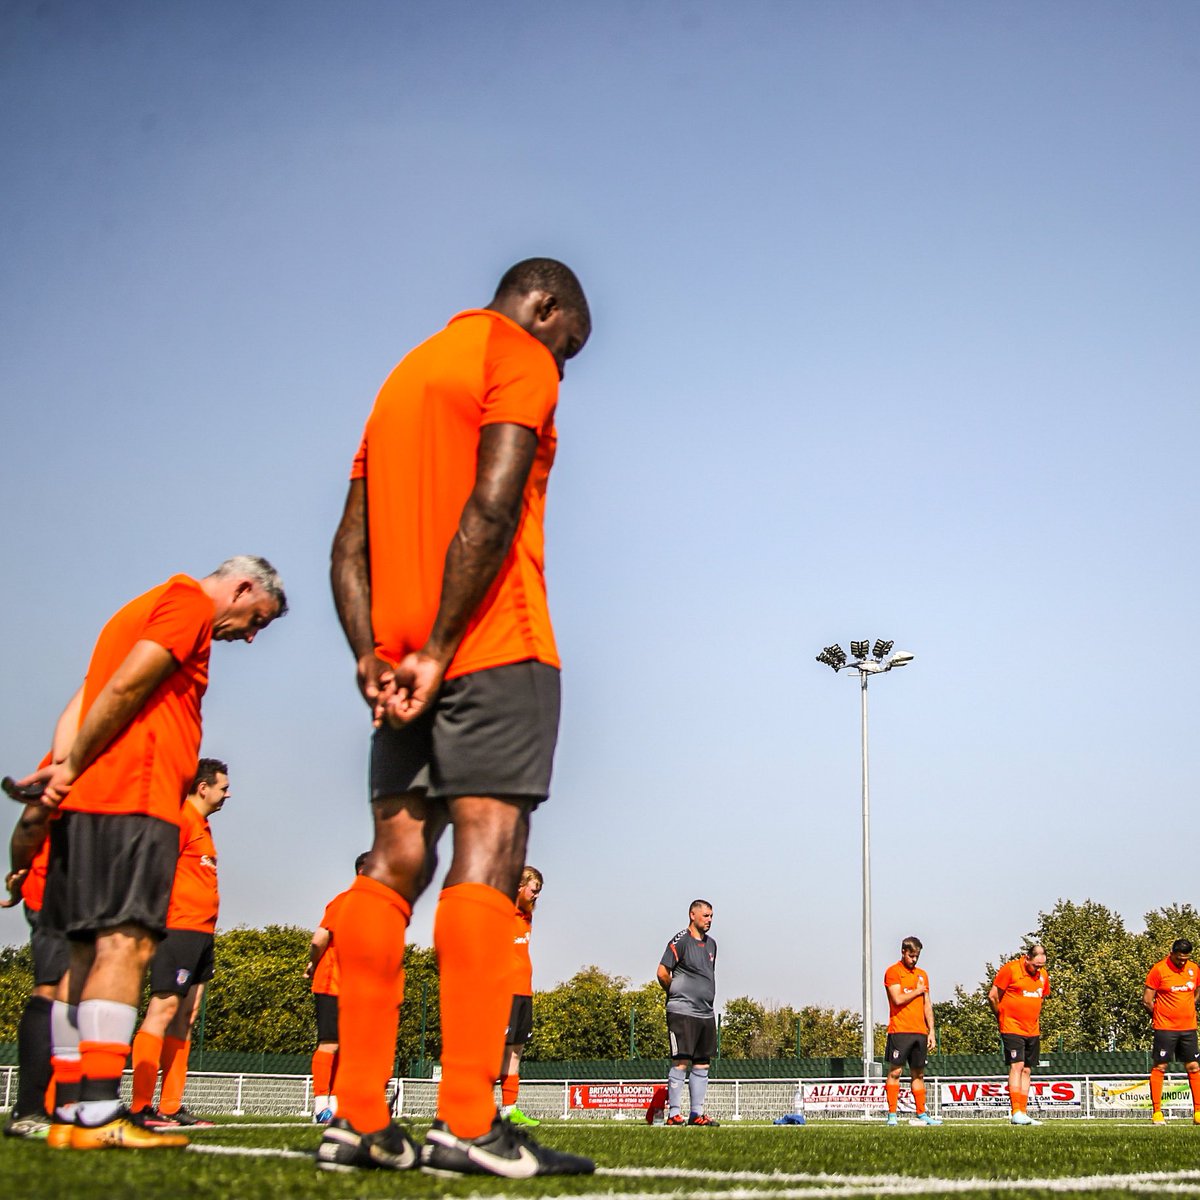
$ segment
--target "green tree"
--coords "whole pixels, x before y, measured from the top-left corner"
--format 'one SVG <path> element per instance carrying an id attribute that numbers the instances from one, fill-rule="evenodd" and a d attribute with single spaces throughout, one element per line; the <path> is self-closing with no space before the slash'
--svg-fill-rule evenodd
<path id="1" fill-rule="evenodd" d="M 722 1018 L 722 1057 L 735 1059 L 755 1057 L 754 1047 L 760 1039 L 766 1016 L 765 1006 L 748 996 L 733 998 L 726 1003 Z"/>
<path id="2" fill-rule="evenodd" d="M 635 990 L 625 990 L 622 1001 L 623 1020 L 628 1027 L 630 1011 L 634 1014 L 634 1057 L 645 1058 L 666 1058 L 669 1052 L 665 1010 L 666 994 L 656 979 Z"/>
<path id="3" fill-rule="evenodd" d="M 1145 1042 L 1146 1017 L 1141 1004 L 1142 978 L 1140 939 L 1128 932 L 1120 916 L 1103 905 L 1088 899 L 1080 904 L 1060 899 L 1050 913 L 1041 913 L 1033 936 L 1046 946 L 1052 993 L 1042 1009 L 1042 1043 L 1052 1047 L 1060 1042 L 1067 1051 L 1087 1051 L 1136 1048 Z"/>
<path id="4" fill-rule="evenodd" d="M 32 958 L 28 943 L 22 945 L 0 947 L 0 1042 L 17 1042 L 17 1026 L 33 986 Z"/>
<path id="5" fill-rule="evenodd" d="M 294 926 L 271 925 L 263 929 L 237 928 L 217 935 L 215 949 L 216 971 L 206 997 L 205 1047 L 209 1050 L 298 1054 L 312 1050 L 315 1025 L 309 983 L 303 976 L 311 932 Z"/>
<path id="6" fill-rule="evenodd" d="M 1144 972 L 1168 954 L 1172 942 L 1181 937 L 1191 941 L 1194 947 L 1200 948 L 1200 913 L 1190 904 L 1177 903 L 1146 913 L 1144 919 L 1145 929 L 1139 939 L 1139 950 Z"/>
<path id="7" fill-rule="evenodd" d="M 399 1026 L 397 1054 L 401 1068 L 415 1071 L 420 1060 L 422 1016 L 424 1007 L 425 1027 L 425 1058 L 427 1062 L 437 1061 L 441 1054 L 440 1002 L 439 976 L 435 950 L 408 944 L 404 952 L 405 988 Z"/>
<path id="8" fill-rule="evenodd" d="M 799 1013 L 801 1024 L 801 1052 L 803 1057 L 853 1057 L 861 1054 L 862 1032 L 862 1014 L 843 1009 L 839 1010 L 814 1006 L 804 1006 Z"/>
<path id="9" fill-rule="evenodd" d="M 981 1054 L 998 1051 L 998 1028 L 996 1018 L 987 1001 L 987 994 L 994 971 L 990 962 L 984 967 L 988 978 L 969 993 L 960 985 L 956 985 L 953 1000 L 933 1003 L 938 1051 L 943 1054 Z"/>
<path id="10" fill-rule="evenodd" d="M 595 965 L 584 968 L 569 980 L 547 991 L 537 993 L 534 998 L 534 1023 L 533 1034 L 527 1053 L 530 1060 L 609 1059 L 626 1057 L 628 1049 L 628 1007 L 624 1002 L 624 994 L 629 981 L 626 977 L 608 975 Z"/>

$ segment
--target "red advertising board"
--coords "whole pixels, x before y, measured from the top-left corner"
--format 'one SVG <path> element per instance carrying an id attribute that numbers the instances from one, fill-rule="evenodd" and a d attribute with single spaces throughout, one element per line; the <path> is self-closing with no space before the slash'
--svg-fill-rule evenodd
<path id="1" fill-rule="evenodd" d="M 652 1083 L 604 1083 L 600 1084 L 572 1084 L 569 1089 L 569 1106 L 574 1109 L 649 1109 L 657 1085 Z"/>

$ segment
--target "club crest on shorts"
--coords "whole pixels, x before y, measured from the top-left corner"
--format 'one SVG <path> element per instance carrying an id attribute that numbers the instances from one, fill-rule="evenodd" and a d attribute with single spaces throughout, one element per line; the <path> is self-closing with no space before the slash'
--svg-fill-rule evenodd
<path id="1" fill-rule="evenodd" d="M 182 968 L 176 971 L 176 982 L 178 986 L 186 986 L 190 977 L 191 972 L 187 968 Z"/>

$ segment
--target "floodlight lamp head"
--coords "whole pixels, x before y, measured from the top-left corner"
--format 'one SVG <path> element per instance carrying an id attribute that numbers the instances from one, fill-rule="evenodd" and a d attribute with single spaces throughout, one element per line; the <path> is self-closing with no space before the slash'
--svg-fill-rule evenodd
<path id="1" fill-rule="evenodd" d="M 851 655 L 857 659 L 862 659 L 866 657 L 868 653 L 868 649 L 870 644 L 868 640 L 851 641 L 850 645 L 851 649 Z"/>
<path id="2" fill-rule="evenodd" d="M 876 660 L 882 660 L 892 649 L 894 642 L 877 639 L 874 644 L 872 652 Z"/>
<path id="3" fill-rule="evenodd" d="M 844 653 L 840 651 L 840 647 L 835 645 L 823 648 L 822 652 L 816 656 L 816 661 L 828 666 L 836 672 L 838 671 L 845 661 L 845 657 Z"/>
<path id="4" fill-rule="evenodd" d="M 909 652 L 899 651 L 891 656 L 889 663 L 889 668 L 899 667 L 907 665 L 912 662 L 915 656 Z"/>

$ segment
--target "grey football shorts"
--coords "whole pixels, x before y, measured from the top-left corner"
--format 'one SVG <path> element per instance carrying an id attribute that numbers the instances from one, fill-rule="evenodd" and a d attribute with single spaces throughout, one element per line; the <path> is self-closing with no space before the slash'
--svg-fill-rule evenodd
<path id="1" fill-rule="evenodd" d="M 470 796 L 528 799 L 538 803 L 548 797 L 559 721 L 560 675 L 558 669 L 532 659 L 459 676 L 443 684 L 431 710 L 409 725 L 396 729 L 386 726 L 374 732 L 369 770 L 372 800 L 415 792 L 437 799 Z"/>

